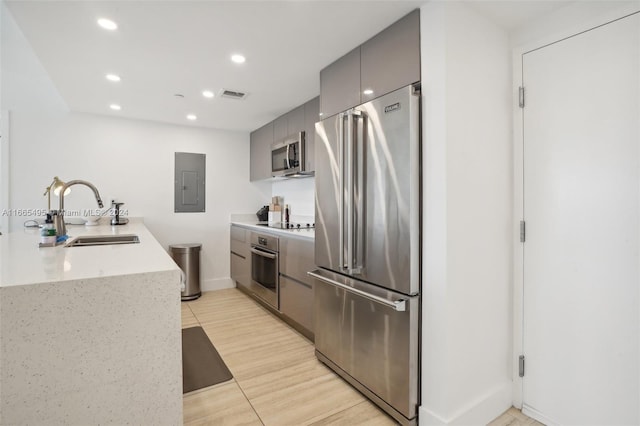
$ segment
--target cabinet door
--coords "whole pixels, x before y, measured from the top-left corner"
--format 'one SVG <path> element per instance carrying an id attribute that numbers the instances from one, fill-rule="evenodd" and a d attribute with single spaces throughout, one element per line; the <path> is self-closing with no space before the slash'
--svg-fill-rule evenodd
<path id="1" fill-rule="evenodd" d="M 361 90 L 363 103 L 420 80 L 420 15 L 418 9 L 390 26 L 366 42 L 361 47 Z"/>
<path id="2" fill-rule="evenodd" d="M 248 237 L 248 232 L 244 228 L 232 225 L 230 231 L 230 248 L 231 276 L 232 280 L 238 284 L 248 288 L 250 283 L 250 243 Z"/>
<path id="3" fill-rule="evenodd" d="M 253 181 L 271 178 L 271 147 L 274 135 L 273 122 L 271 122 L 251 133 L 250 138 L 250 180 Z"/>
<path id="4" fill-rule="evenodd" d="M 304 104 L 304 109 L 305 123 L 304 127 L 305 133 L 305 171 L 310 172 L 315 170 L 315 124 L 319 119 L 319 115 L 320 101 L 318 96 Z"/>
<path id="5" fill-rule="evenodd" d="M 313 333 L 313 289 L 312 285 L 305 284 L 288 278 L 284 276 L 280 276 L 280 308 L 281 312 L 308 330 Z"/>
<path id="6" fill-rule="evenodd" d="M 358 105 L 361 103 L 360 88 L 360 46 L 359 46 L 325 68 L 320 71 L 320 112 L 324 119 Z"/>
<path id="7" fill-rule="evenodd" d="M 274 142 L 278 142 L 285 138 L 288 134 L 287 123 L 287 114 L 284 114 L 273 121 Z"/>
<path id="8" fill-rule="evenodd" d="M 287 120 L 287 136 L 298 133 L 304 130 L 305 122 L 305 113 L 304 104 L 303 104 L 286 114 Z"/>
<path id="9" fill-rule="evenodd" d="M 237 285 L 249 288 L 250 283 L 249 282 L 250 275 L 248 272 L 248 259 L 244 258 L 241 256 L 233 252 L 230 253 L 231 261 L 231 278 Z"/>
<path id="10" fill-rule="evenodd" d="M 280 265 L 280 273 L 310 285 L 313 281 L 306 273 L 315 269 L 315 245 L 314 241 L 306 240 L 295 238 L 280 238 Z"/>

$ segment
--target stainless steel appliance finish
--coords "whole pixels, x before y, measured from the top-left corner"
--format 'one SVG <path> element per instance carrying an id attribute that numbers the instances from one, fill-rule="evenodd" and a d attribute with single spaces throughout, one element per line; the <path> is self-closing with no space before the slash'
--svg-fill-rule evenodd
<path id="1" fill-rule="evenodd" d="M 199 243 L 189 243 L 185 244 L 176 244 L 168 246 L 170 255 L 183 272 L 182 276 L 183 286 L 181 293 L 181 300 L 186 301 L 195 300 L 201 296 L 200 267 L 200 252 L 203 245 Z"/>
<path id="2" fill-rule="evenodd" d="M 287 176 L 295 175 L 304 172 L 305 164 L 305 132 L 299 132 L 273 144 L 271 153 L 272 159 L 272 177 Z"/>
<path id="3" fill-rule="evenodd" d="M 315 344 L 318 352 L 356 380 L 371 393 L 384 401 L 405 417 L 415 417 L 418 401 L 418 357 L 419 297 L 410 297 L 355 280 L 336 273 L 320 270 L 311 274 L 315 279 L 314 303 L 323 306 L 323 314 L 315 317 Z"/>
<path id="4" fill-rule="evenodd" d="M 316 263 L 320 266 L 356 277 L 405 294 L 417 294 L 419 290 L 420 195 L 419 104 L 419 96 L 409 86 L 318 123 L 317 122 L 316 166 Z M 342 246 L 334 242 L 343 241 Z"/>
<path id="5" fill-rule="evenodd" d="M 251 246 L 250 250 L 251 254 L 251 275 L 250 290 L 258 297 L 277 310 L 279 309 L 279 262 L 278 257 L 279 241 L 278 237 L 256 233 L 252 232 L 250 238 Z"/>
<path id="6" fill-rule="evenodd" d="M 412 84 L 352 109 L 316 123 L 316 214 L 315 251 L 317 270 L 310 273 L 316 280 L 314 299 L 316 350 L 319 358 L 377 403 L 402 424 L 416 424 L 419 395 L 420 213 L 420 198 L 419 87 Z"/>

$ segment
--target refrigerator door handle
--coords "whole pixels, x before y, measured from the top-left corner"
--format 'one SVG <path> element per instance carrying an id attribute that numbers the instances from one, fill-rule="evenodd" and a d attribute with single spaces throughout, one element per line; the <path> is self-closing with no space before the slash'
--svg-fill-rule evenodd
<path id="1" fill-rule="evenodd" d="M 402 312 L 406 311 L 406 301 L 403 299 L 393 300 L 389 300 L 369 293 L 343 284 L 319 274 L 315 271 L 306 272 L 308 275 L 321 281 L 328 284 L 346 291 L 347 292 L 360 296 L 369 300 L 390 308 L 398 312 Z"/>
<path id="2" fill-rule="evenodd" d="M 345 154 L 344 147 L 344 123 L 345 113 L 340 113 L 338 119 L 338 154 L 339 160 L 339 180 L 338 184 L 339 192 L 339 202 L 338 207 L 339 225 L 338 230 L 339 234 L 338 238 L 339 248 L 339 269 L 344 270 L 346 266 L 345 264 L 344 251 L 344 203 L 345 193 L 344 195 L 345 187 L 344 183 L 345 169 L 345 162 L 344 158 Z"/>
<path id="3" fill-rule="evenodd" d="M 346 160 L 347 166 L 346 174 L 347 210 L 347 239 L 346 243 L 347 247 L 346 253 L 347 259 L 347 272 L 350 274 L 354 273 L 354 196 L 354 179 L 353 166 L 354 160 L 353 156 L 354 152 L 354 111 L 348 111 L 347 114 Z"/>
<path id="4" fill-rule="evenodd" d="M 354 239 L 355 253 L 354 252 L 355 263 L 352 273 L 357 274 L 361 274 L 364 266 L 364 258 L 363 253 L 365 244 L 364 237 L 365 200 L 364 181 L 364 173 L 365 163 L 364 156 L 366 140 L 365 121 L 367 117 L 363 111 L 357 110 L 353 112 L 357 119 L 356 128 L 355 158 L 356 164 L 356 181 L 357 199 L 353 201 L 356 203 L 356 227 Z"/>

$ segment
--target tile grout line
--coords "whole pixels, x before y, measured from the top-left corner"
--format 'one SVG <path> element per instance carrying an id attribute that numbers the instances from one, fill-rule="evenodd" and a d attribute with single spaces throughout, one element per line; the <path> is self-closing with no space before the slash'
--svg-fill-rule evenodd
<path id="1" fill-rule="evenodd" d="M 240 384 L 234 376 L 234 381 L 235 381 L 238 387 L 249 404 L 259 420 L 263 426 L 265 426 L 265 423 L 260 416 L 248 397 L 247 396 L 244 390 Z"/>
<path id="2" fill-rule="evenodd" d="M 264 426 L 266 425 L 247 396 L 244 390 L 241 386 L 236 377 L 234 375 L 233 380 L 237 386 L 240 390 L 243 396 L 251 407 L 256 416 L 261 424 Z M 189 305 L 188 306 L 189 310 L 190 310 L 198 323 L 202 328 L 202 324 L 201 324 L 199 319 L 195 313 L 193 311 Z M 220 356 L 224 362 L 224 358 L 221 353 Z"/>

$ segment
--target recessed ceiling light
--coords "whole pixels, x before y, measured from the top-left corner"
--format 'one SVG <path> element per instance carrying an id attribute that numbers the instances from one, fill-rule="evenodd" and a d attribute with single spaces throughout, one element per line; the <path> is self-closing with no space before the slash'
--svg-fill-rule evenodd
<path id="1" fill-rule="evenodd" d="M 99 26 L 100 26 L 105 29 L 110 30 L 115 30 L 119 27 L 118 26 L 114 21 L 104 18 L 100 18 L 97 22 Z"/>
<path id="2" fill-rule="evenodd" d="M 193 121 L 197 120 L 197 116 L 193 114 L 189 114 L 185 117 L 189 120 Z"/>
<path id="3" fill-rule="evenodd" d="M 366 89 L 362 92 L 364 93 L 362 94 L 369 95 L 373 94 L 373 90 L 371 89 Z"/>
<path id="4" fill-rule="evenodd" d="M 113 82 L 117 82 L 121 81 L 121 77 L 115 74 L 107 74 L 106 77 L 106 79 Z"/>
<path id="5" fill-rule="evenodd" d="M 116 104 L 111 104 L 110 107 L 113 111 L 114 110 L 118 111 L 122 109 L 120 105 Z"/>
<path id="6" fill-rule="evenodd" d="M 240 64 L 245 62 L 246 60 L 246 59 L 243 55 L 239 54 L 234 54 L 231 56 L 231 60 L 236 63 Z"/>
<path id="7" fill-rule="evenodd" d="M 207 98 L 212 98 L 214 97 L 214 93 L 212 91 L 208 90 L 204 90 L 202 93 L 203 96 Z"/>

